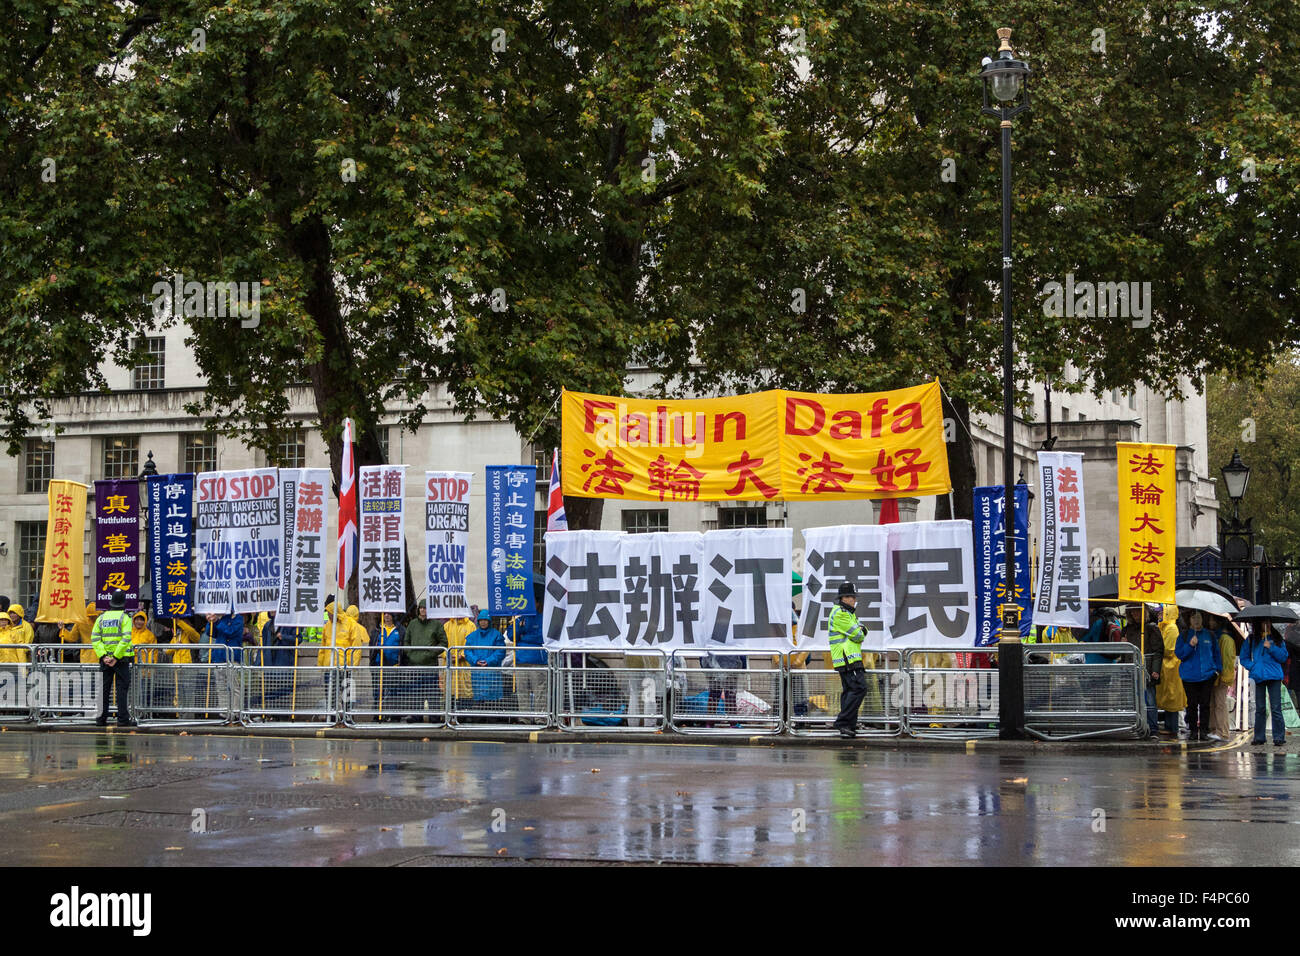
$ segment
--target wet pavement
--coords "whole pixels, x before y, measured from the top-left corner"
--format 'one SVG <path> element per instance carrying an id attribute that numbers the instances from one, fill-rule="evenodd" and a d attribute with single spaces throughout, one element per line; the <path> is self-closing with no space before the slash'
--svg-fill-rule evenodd
<path id="1" fill-rule="evenodd" d="M 1093 752 L 1059 749 L 1008 752 L 728 745 L 720 743 L 638 743 L 373 740 L 25 731 L 0 732 L 0 865 L 361 865 L 783 864 L 951 865 L 955 864 L 1286 865 L 1300 864 L 1300 815 L 1290 811 L 1300 775 L 1300 754 L 1264 748 Z"/>

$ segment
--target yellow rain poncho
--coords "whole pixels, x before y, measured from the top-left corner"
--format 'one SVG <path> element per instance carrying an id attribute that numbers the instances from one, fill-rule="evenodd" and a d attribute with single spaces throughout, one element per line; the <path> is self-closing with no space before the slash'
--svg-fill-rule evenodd
<path id="1" fill-rule="evenodd" d="M 1160 630 L 1163 641 L 1164 656 L 1162 661 L 1161 678 L 1156 690 L 1157 706 L 1159 710 L 1170 712 L 1180 712 L 1187 708 L 1187 699 L 1179 671 L 1180 663 L 1175 654 L 1178 632 L 1177 620 L 1178 610 L 1175 604 L 1165 604 Z"/>

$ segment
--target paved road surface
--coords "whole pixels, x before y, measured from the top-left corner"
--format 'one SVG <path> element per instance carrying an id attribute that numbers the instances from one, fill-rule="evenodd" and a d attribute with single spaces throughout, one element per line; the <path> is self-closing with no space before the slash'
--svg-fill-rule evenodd
<path id="1" fill-rule="evenodd" d="M 413 865 L 549 862 L 760 864 L 1299 864 L 1300 840 L 1290 802 L 1297 791 L 1300 754 L 1248 749 L 1205 753 L 968 753 L 928 750 L 841 750 L 707 744 L 430 742 L 10 731 L 0 733 L 0 864 Z"/>

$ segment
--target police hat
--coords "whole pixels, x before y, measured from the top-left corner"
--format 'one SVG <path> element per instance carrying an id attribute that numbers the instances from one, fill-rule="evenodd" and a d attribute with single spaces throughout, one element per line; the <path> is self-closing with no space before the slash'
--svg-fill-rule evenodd
<path id="1" fill-rule="evenodd" d="M 856 596 L 856 591 L 852 582 L 846 581 L 839 586 L 838 591 L 838 597 L 852 596 Z"/>
<path id="2" fill-rule="evenodd" d="M 114 589 L 110 595 L 110 608 L 114 610 L 122 610 L 125 608 L 126 594 L 122 589 Z"/>

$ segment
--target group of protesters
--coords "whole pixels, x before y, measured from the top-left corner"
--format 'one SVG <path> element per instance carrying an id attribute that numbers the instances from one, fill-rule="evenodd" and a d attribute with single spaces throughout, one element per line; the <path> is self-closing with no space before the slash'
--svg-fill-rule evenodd
<path id="1" fill-rule="evenodd" d="M 1090 626 L 1077 640 L 1086 643 L 1126 642 L 1142 649 L 1146 682 L 1146 710 L 1150 736 L 1184 737 L 1190 741 L 1224 741 L 1232 733 L 1229 699 L 1236 692 L 1238 665 L 1245 669 L 1255 687 L 1254 744 L 1264 744 L 1266 712 L 1271 722 L 1273 743 L 1280 747 L 1286 738 L 1281 699 L 1284 681 L 1294 694 L 1300 683 L 1300 657 L 1289 655 L 1286 640 L 1266 618 L 1236 623 L 1225 617 L 1190 608 L 1181 610 L 1174 604 L 1130 604 L 1120 610 L 1106 604 L 1092 608 Z M 1108 662 L 1108 654 L 1086 654 L 1085 663 Z"/>
<path id="2" fill-rule="evenodd" d="M 130 629 L 131 645 L 138 658 L 148 663 L 217 664 L 247 660 L 269 667 L 335 666 L 391 668 L 440 667 L 449 652 L 454 673 L 450 694 L 482 709 L 504 706 L 503 699 L 515 694 L 528 695 L 527 705 L 545 707 L 545 675 L 529 668 L 547 664 L 537 617 L 493 619 L 489 612 L 471 604 L 468 615 L 443 620 L 429 618 L 424 603 L 407 615 L 381 614 L 373 628 L 363 628 L 357 606 L 339 607 L 330 596 L 319 626 L 278 626 L 275 611 L 256 614 L 212 614 L 152 620 L 145 608 L 133 612 Z M 93 627 L 102 610 L 94 603 L 86 604 L 84 619 L 33 625 L 25 621 L 24 608 L 0 595 L 0 663 L 29 663 L 28 646 L 51 645 L 46 658 L 67 663 L 97 663 L 101 660 L 93 645 Z M 430 689 L 441 691 L 441 674 L 426 674 Z M 511 668 L 510 679 L 503 676 L 503 667 Z"/>

